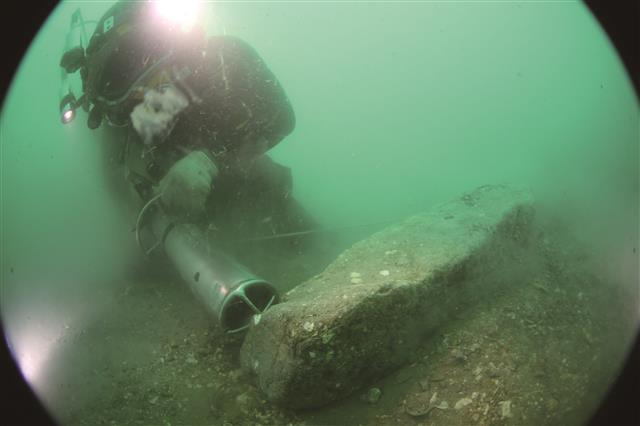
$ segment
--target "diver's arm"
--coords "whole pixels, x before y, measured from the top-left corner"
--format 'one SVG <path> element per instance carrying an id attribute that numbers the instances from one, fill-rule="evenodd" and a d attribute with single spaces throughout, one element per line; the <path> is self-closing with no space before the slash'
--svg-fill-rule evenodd
<path id="1" fill-rule="evenodd" d="M 205 214 L 205 205 L 214 184 L 214 180 L 218 173 L 218 168 L 204 150 L 196 150 L 190 152 L 174 164 L 160 181 L 157 187 L 157 193 L 161 194 L 161 201 L 167 214 L 175 218 L 188 222 L 198 222 Z"/>

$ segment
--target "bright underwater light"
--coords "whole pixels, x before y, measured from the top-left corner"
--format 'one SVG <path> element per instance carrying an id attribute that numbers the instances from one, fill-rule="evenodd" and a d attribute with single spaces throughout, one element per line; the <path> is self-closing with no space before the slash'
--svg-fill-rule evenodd
<path id="1" fill-rule="evenodd" d="M 67 124 L 71 122 L 75 117 L 75 112 L 76 102 L 75 98 L 72 93 L 69 93 L 63 97 L 60 103 L 61 120 L 63 124 Z"/>
<path id="2" fill-rule="evenodd" d="M 158 17 L 174 25 L 179 26 L 182 31 L 189 32 L 196 22 L 199 15 L 199 1 L 195 0 L 155 0 L 155 10 Z"/>
<path id="3" fill-rule="evenodd" d="M 69 109 L 62 114 L 62 120 L 63 124 L 67 124 L 71 122 L 73 119 L 75 115 L 75 112 L 71 109 Z"/>

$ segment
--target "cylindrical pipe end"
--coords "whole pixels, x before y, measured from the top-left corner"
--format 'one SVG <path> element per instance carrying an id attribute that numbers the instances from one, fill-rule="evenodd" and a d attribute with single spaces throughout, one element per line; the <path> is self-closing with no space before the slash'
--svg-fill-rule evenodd
<path id="1" fill-rule="evenodd" d="M 270 307 L 279 302 L 279 297 L 275 288 L 270 284 L 265 281 L 258 279 L 252 279 L 244 282 L 239 285 L 230 293 L 226 297 L 220 311 L 219 320 L 220 324 L 224 330 L 230 333 L 238 332 L 246 330 L 250 325 L 252 319 L 256 315 L 260 315 Z"/>

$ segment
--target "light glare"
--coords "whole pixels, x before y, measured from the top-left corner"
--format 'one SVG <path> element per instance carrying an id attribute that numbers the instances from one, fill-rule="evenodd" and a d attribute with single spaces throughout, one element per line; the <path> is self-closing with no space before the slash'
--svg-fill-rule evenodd
<path id="1" fill-rule="evenodd" d="M 63 114 L 63 123 L 66 124 L 72 121 L 74 117 L 74 111 L 71 109 L 66 111 Z"/>
<path id="2" fill-rule="evenodd" d="M 199 5 L 197 0 L 184 0 L 180 1 L 172 0 L 156 0 L 156 10 L 160 18 L 178 26 L 185 32 L 189 32 L 195 24 L 199 13 Z"/>

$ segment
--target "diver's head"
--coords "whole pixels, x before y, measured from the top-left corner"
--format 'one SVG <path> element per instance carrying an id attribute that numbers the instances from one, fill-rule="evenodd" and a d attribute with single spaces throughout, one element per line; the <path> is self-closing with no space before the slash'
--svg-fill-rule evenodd
<path id="1" fill-rule="evenodd" d="M 121 126 L 129 124 L 130 120 L 129 115 L 135 105 L 142 101 L 145 92 L 160 85 L 173 83 L 178 65 L 193 63 L 189 59 L 196 58 L 204 37 L 201 28 L 186 28 L 170 21 L 160 14 L 158 1 L 133 2 L 129 1 L 118 1 L 99 20 L 87 46 L 80 70 L 83 86 L 85 107 L 90 107 L 88 123 L 89 128 L 97 128 L 104 118 L 112 125 Z"/>

